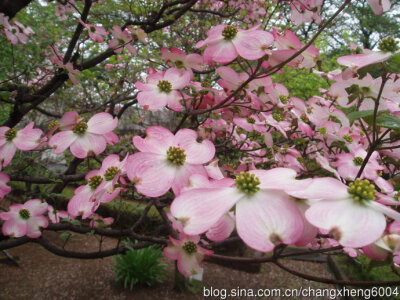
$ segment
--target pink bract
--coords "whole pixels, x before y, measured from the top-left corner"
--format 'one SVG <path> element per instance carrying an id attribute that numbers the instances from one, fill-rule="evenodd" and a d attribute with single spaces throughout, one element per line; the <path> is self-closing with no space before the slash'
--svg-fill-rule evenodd
<path id="1" fill-rule="evenodd" d="M 47 218 L 42 215 L 47 211 L 47 203 L 43 203 L 38 199 L 33 199 L 29 200 L 23 204 L 15 204 L 10 206 L 9 212 L 4 212 L 0 213 L 0 219 L 4 221 L 2 228 L 2 233 L 7 236 L 11 236 L 16 238 L 21 237 L 26 235 L 31 238 L 38 238 L 41 234 L 40 228 L 45 228 L 48 226 L 48 222 Z"/>
<path id="2" fill-rule="evenodd" d="M 91 117 L 88 122 L 80 121 L 75 124 L 73 128 L 65 130 L 55 134 L 49 141 L 49 145 L 54 148 L 54 154 L 60 154 L 69 148 L 74 156 L 78 158 L 84 158 L 92 153 L 97 154 L 104 152 L 107 144 L 112 144 L 118 141 L 118 139 L 112 131 L 118 126 L 118 119 L 113 117 L 107 113 L 98 113 Z"/>
<path id="3" fill-rule="evenodd" d="M 163 195 L 171 188 L 177 196 L 183 187 L 188 183 L 189 177 L 193 174 L 207 175 L 206 171 L 203 165 L 208 162 L 214 157 L 215 151 L 215 147 L 209 140 L 197 141 L 198 137 L 195 131 L 188 129 L 181 129 L 174 135 L 167 129 L 162 127 L 154 126 L 146 129 L 146 138 L 142 138 L 136 135 L 133 139 L 133 143 L 136 148 L 141 151 L 130 156 L 127 163 L 127 175 L 131 181 L 137 182 L 135 186 L 141 194 L 151 197 L 157 197 Z"/>

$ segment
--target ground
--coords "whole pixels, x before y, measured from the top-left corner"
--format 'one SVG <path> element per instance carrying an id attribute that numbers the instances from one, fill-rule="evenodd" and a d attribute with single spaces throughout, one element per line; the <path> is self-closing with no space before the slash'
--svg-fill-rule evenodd
<path id="1" fill-rule="evenodd" d="M 202 287 L 196 295 L 188 291 L 180 293 L 173 290 L 173 263 L 168 262 L 168 275 L 163 283 L 152 288 L 146 287 L 140 287 L 130 291 L 123 288 L 121 284 L 115 281 L 111 264 L 114 260 L 110 257 L 105 259 L 87 260 L 82 260 L 60 257 L 50 253 L 39 245 L 31 243 L 9 250 L 10 254 L 19 257 L 20 267 L 2 263 L 0 267 L 0 300 L 20 300 L 24 299 L 35 300 L 93 299 L 100 300 L 104 299 L 113 300 L 138 299 L 142 300 L 153 299 L 183 300 L 192 299 L 204 299 Z M 292 275 L 271 264 L 264 264 L 260 274 L 251 274 L 205 262 L 203 283 L 206 289 L 232 289 L 243 288 L 248 289 L 307 288 L 332 288 L 332 286 L 308 281 Z M 327 271 L 325 264 L 287 260 L 285 264 L 294 269 L 323 277 L 329 277 L 333 276 Z M 95 251 L 98 244 L 96 237 L 75 235 L 68 244 L 68 249 L 79 251 Z M 47 236 L 62 246 L 62 241 L 57 233 L 49 232 Z M 103 244 L 104 248 L 114 247 L 115 241 L 111 239 L 106 239 Z M 231 299 L 253 299 L 253 297 L 236 297 Z M 208 297 L 208 299 L 221 299 L 221 297 Z M 267 299 L 281 299 L 278 297 L 271 297 Z M 291 299 L 302 299 L 296 297 Z M 303 299 L 314 299 L 308 297 Z"/>

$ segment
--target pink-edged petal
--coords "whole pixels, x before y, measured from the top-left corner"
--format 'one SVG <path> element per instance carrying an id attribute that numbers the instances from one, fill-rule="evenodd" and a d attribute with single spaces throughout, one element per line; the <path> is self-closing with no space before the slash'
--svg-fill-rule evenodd
<path id="1" fill-rule="evenodd" d="M 320 201 L 315 203 L 306 211 L 305 215 L 307 219 L 312 225 L 325 230 L 332 231 L 334 237 L 342 246 L 356 248 L 365 246 L 374 242 L 380 238 L 384 231 L 386 226 L 386 221 L 383 214 L 367 206 L 356 203 L 351 199 L 333 201 Z"/>
<path id="2" fill-rule="evenodd" d="M 233 205 L 244 196 L 234 188 L 212 188 L 210 189 L 196 189 L 185 192 L 176 198 L 171 205 L 171 212 L 174 217 L 183 222 L 184 226 L 184 233 L 191 235 L 195 235 L 203 233 L 212 227 L 226 213 L 231 209 Z"/>
<path id="3" fill-rule="evenodd" d="M 163 195 L 170 189 L 175 178 L 176 167 L 169 164 L 165 157 L 157 154 L 139 152 L 141 153 L 136 153 L 128 157 L 127 166 L 127 175 L 131 181 L 137 181 L 135 186 L 138 191 L 144 195 L 151 197 L 157 197 Z"/>
<path id="4" fill-rule="evenodd" d="M 0 172 L 0 199 L 1 199 L 7 194 L 11 191 L 11 187 L 6 184 L 11 180 L 7 174 Z"/>
<path id="5" fill-rule="evenodd" d="M 288 168 L 275 168 L 268 170 L 252 170 L 248 173 L 253 174 L 260 179 L 260 183 L 259 187 L 262 189 L 279 189 L 287 191 L 303 189 L 312 182 L 310 179 L 302 180 L 297 180 L 294 178 L 298 175 L 295 170 Z"/>
<path id="6" fill-rule="evenodd" d="M 197 174 L 202 176 L 206 178 L 207 174 L 205 168 L 201 165 L 194 165 L 186 163 L 184 165 L 176 168 L 176 171 L 174 180 L 172 184 L 172 189 L 175 195 L 178 196 L 182 190 L 184 188 L 189 184 L 189 180 L 192 175 Z"/>
<path id="7" fill-rule="evenodd" d="M 239 32 L 237 36 L 233 41 L 236 49 L 239 55 L 244 58 L 249 60 L 253 60 L 258 59 L 262 57 L 267 54 L 266 49 L 273 43 L 274 39 L 271 33 L 265 31 L 257 30 L 253 31 L 249 30 L 245 32 Z"/>
<path id="8" fill-rule="evenodd" d="M 208 46 L 204 52 L 203 57 L 204 55 L 204 60 L 208 63 L 212 62 L 212 61 L 223 64 L 228 63 L 234 60 L 238 55 L 237 51 L 235 47 L 231 41 L 226 41 L 222 39 L 222 40 L 219 41 Z"/>
<path id="9" fill-rule="evenodd" d="M 86 133 L 84 136 L 79 136 L 73 143 L 70 148 L 71 152 L 75 157 L 80 158 L 85 158 L 92 152 L 97 155 L 103 152 L 106 148 L 106 142 L 103 136 L 95 134 Z"/>
<path id="10" fill-rule="evenodd" d="M 325 178 L 316 178 L 312 179 L 312 183 L 307 186 L 304 190 L 288 191 L 291 196 L 304 199 L 317 200 L 323 199 L 328 200 L 337 200 L 348 199 L 349 195 L 347 191 L 348 187 L 338 180 L 333 178 L 327 177 Z"/>
<path id="11" fill-rule="evenodd" d="M 368 53 L 358 54 L 343 56 L 338 58 L 337 61 L 340 64 L 349 67 L 354 67 L 361 68 L 368 65 L 381 62 L 386 60 L 390 58 L 393 54 L 389 52 L 370 52 Z"/>
<path id="12" fill-rule="evenodd" d="M 189 255 L 183 252 L 182 251 L 181 257 L 178 261 L 177 265 L 179 272 L 183 274 L 184 276 L 189 277 L 197 274 L 201 272 L 201 268 L 199 260 L 195 254 Z"/>
<path id="13" fill-rule="evenodd" d="M 5 166 L 9 165 L 13 158 L 17 149 L 13 143 L 7 142 L 9 143 L 5 143 L 1 148 L 0 146 L 0 167 L 1 165 Z"/>
<path id="14" fill-rule="evenodd" d="M 314 226 L 308 222 L 304 215 L 306 210 L 309 208 L 309 204 L 308 206 L 305 201 L 298 200 L 294 201 L 295 204 L 301 213 L 303 220 L 304 227 L 302 236 L 301 236 L 299 240 L 297 240 L 295 244 L 296 246 L 301 247 L 305 246 L 313 241 L 318 234 L 318 229 Z"/>
<path id="15" fill-rule="evenodd" d="M 47 211 L 48 205 L 47 203 L 43 203 L 40 199 L 33 199 L 24 203 L 24 208 L 28 209 L 33 216 L 39 216 L 43 214 Z"/>
<path id="16" fill-rule="evenodd" d="M 87 123 L 88 127 L 87 131 L 91 133 L 97 134 L 102 135 L 100 134 L 105 134 L 113 130 L 117 127 L 118 123 L 118 118 L 113 118 L 112 115 L 111 115 L 107 113 L 103 112 L 95 115 L 91 117 Z"/>
<path id="17" fill-rule="evenodd" d="M 301 214 L 294 204 L 288 198 L 284 193 L 277 191 L 270 191 L 266 192 L 261 190 L 251 197 L 243 199 L 236 204 L 236 223 L 238 233 L 241 238 L 247 245 L 256 250 L 263 252 L 270 252 L 278 243 L 290 244 L 295 243 L 301 236 L 303 232 L 303 222 Z"/>
<path id="18" fill-rule="evenodd" d="M 206 235 L 209 240 L 214 241 L 222 241 L 226 239 L 230 236 L 233 231 L 235 227 L 235 222 L 233 218 L 231 217 L 229 213 L 223 216 L 218 222 L 207 231 Z"/>
<path id="19" fill-rule="evenodd" d="M 143 152 L 148 152 L 152 153 L 165 155 L 169 147 L 173 144 L 174 140 L 174 135 L 167 129 L 163 127 L 159 126 L 153 126 L 146 129 L 146 136 L 147 137 L 143 138 L 139 136 L 135 136 L 132 140 L 135 147 L 139 150 Z"/>
<path id="20" fill-rule="evenodd" d="M 77 112 L 75 111 L 69 111 L 63 115 L 60 121 L 60 129 L 63 130 L 71 130 L 74 125 L 77 124 L 79 116 Z"/>
<path id="21" fill-rule="evenodd" d="M 143 107 L 151 111 L 155 111 L 160 109 L 166 106 L 168 101 L 168 99 L 167 94 L 163 93 L 160 93 L 153 90 L 154 91 L 147 91 L 139 92 L 137 97 L 138 99 L 138 103 Z"/>
<path id="22" fill-rule="evenodd" d="M 108 156 L 102 161 L 102 165 L 100 170 L 104 172 L 109 168 L 114 166 L 118 167 L 120 163 L 120 159 L 118 155 L 114 154 L 112 154 Z"/>
<path id="23" fill-rule="evenodd" d="M 40 138 L 43 132 L 39 129 L 33 129 L 34 122 L 29 123 L 24 129 L 20 130 L 17 132 L 17 136 L 12 141 L 19 150 L 28 151 L 34 149 L 38 146 L 40 142 Z"/>
<path id="24" fill-rule="evenodd" d="M 11 236 L 17 238 L 26 235 L 27 230 L 27 226 L 26 222 L 16 218 L 17 219 L 10 219 L 3 223 L 2 227 L 2 231 L 3 235 L 7 236 Z"/>
<path id="25" fill-rule="evenodd" d="M 178 146 L 185 149 L 186 158 L 186 162 L 192 164 L 201 164 L 209 162 L 213 158 L 215 154 L 215 148 L 212 142 L 208 140 L 203 140 L 201 143 L 197 142 L 198 137 L 196 132 L 190 129 L 181 129 L 176 133 L 174 142 Z"/>
<path id="26" fill-rule="evenodd" d="M 372 259 L 381 261 L 385 260 L 390 252 L 380 247 L 375 244 L 371 244 L 362 248 L 363 251 L 366 256 Z"/>
<path id="27" fill-rule="evenodd" d="M 172 86 L 172 89 L 176 90 L 177 89 L 181 89 L 187 85 L 189 83 L 190 79 L 190 74 L 188 71 L 184 71 L 174 68 L 169 68 L 165 73 L 164 78 L 170 82 Z"/>
<path id="28" fill-rule="evenodd" d="M 42 216 L 33 216 L 35 217 L 31 217 L 27 222 L 27 230 L 26 235 L 31 238 L 37 238 L 42 235 L 41 234 L 40 228 L 46 228 L 48 225 L 48 221 L 46 217 Z"/>
<path id="29" fill-rule="evenodd" d="M 367 205 L 375 210 L 380 212 L 397 221 L 400 221 L 400 213 L 378 202 L 374 201 L 369 201 L 365 203 Z"/>
<path id="30" fill-rule="evenodd" d="M 60 154 L 64 152 L 78 137 L 78 136 L 71 131 L 62 131 L 56 134 L 50 139 L 49 144 L 50 147 L 54 148 L 54 153 L 56 154 Z"/>

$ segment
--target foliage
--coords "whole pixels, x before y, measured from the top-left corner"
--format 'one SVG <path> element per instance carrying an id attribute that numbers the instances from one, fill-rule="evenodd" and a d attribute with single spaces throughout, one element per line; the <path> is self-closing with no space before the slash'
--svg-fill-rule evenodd
<path id="1" fill-rule="evenodd" d="M 112 265 L 116 275 L 116 280 L 122 282 L 125 288 L 129 288 L 131 290 L 137 285 L 143 285 L 152 286 L 157 283 L 161 283 L 166 273 L 166 265 L 160 262 L 160 261 L 163 256 L 162 252 L 158 246 L 153 245 L 146 248 L 129 250 L 124 254 L 113 257 L 115 264 Z"/>

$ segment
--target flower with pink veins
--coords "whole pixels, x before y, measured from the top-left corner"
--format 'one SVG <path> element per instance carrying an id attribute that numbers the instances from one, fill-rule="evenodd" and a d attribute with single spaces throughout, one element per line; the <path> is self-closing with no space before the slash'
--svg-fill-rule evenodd
<path id="1" fill-rule="evenodd" d="M 219 63 L 228 63 L 240 56 L 245 59 L 250 60 L 256 60 L 261 58 L 265 55 L 269 53 L 269 47 L 273 44 L 274 39 L 271 33 L 259 29 L 259 25 L 247 30 L 238 29 L 235 25 L 225 25 L 221 24 L 211 29 L 207 33 L 207 39 L 196 44 L 196 48 L 200 48 L 207 46 L 204 52 L 204 59 L 206 63 L 211 64 L 213 61 Z"/>
<path id="2" fill-rule="evenodd" d="M 261 121 L 257 115 L 253 114 L 254 115 L 251 115 L 246 118 L 234 118 L 232 122 L 241 128 L 249 132 L 256 131 L 260 133 L 263 133 L 267 131 L 267 127 L 265 126 L 265 122 Z"/>
<path id="3" fill-rule="evenodd" d="M 172 260 L 177 260 L 178 269 L 180 273 L 187 277 L 201 273 L 202 269 L 200 263 L 204 258 L 213 254 L 213 251 L 209 250 L 203 248 L 198 245 L 200 238 L 199 236 L 190 236 L 180 233 L 179 240 L 169 237 L 170 241 L 168 247 L 164 248 L 163 252 L 165 257 Z"/>
<path id="4" fill-rule="evenodd" d="M 171 188 L 177 196 L 183 187 L 187 185 L 191 175 L 196 174 L 207 176 L 207 173 L 203 164 L 211 161 L 215 153 L 215 148 L 212 142 L 205 140 L 198 142 L 198 137 L 195 131 L 188 129 L 180 129 L 175 135 L 165 128 L 157 126 L 151 126 L 146 131 L 146 139 L 136 135 L 132 140 L 134 145 L 140 152 L 133 154 L 128 158 L 127 167 L 127 174 L 130 180 L 136 182 L 135 186 L 138 191 L 144 195 L 151 197 L 157 197 L 163 195 Z"/>
<path id="5" fill-rule="evenodd" d="M 126 29 L 122 31 L 121 27 L 117 25 L 113 25 L 111 32 L 114 37 L 115 38 L 108 42 L 109 47 L 113 49 L 114 53 L 121 53 L 124 47 L 133 55 L 137 53 L 136 49 L 131 43 L 133 40 L 133 38 L 127 29 Z"/>
<path id="6" fill-rule="evenodd" d="M 185 69 L 191 73 L 191 79 L 193 76 L 192 69 L 199 71 L 204 71 L 203 58 L 201 55 L 195 53 L 187 55 L 181 50 L 177 48 L 173 48 L 169 51 L 167 48 L 163 47 L 161 50 L 161 58 L 168 63 L 171 67 L 175 67 L 179 69 Z"/>
<path id="7" fill-rule="evenodd" d="M 288 193 L 297 198 L 307 199 L 311 202 L 311 206 L 305 213 L 307 220 L 313 225 L 328 233 L 344 247 L 359 248 L 371 244 L 380 238 L 384 231 L 386 226 L 386 220 L 385 215 L 396 220 L 400 220 L 400 213 L 397 212 L 376 201 L 376 193 L 375 186 L 367 180 L 357 179 L 348 186 L 333 178 L 315 178 L 309 186 L 304 189 Z"/>
<path id="8" fill-rule="evenodd" d="M 104 28 L 100 26 L 96 26 L 92 24 L 88 24 L 84 23 L 81 19 L 78 19 L 79 23 L 88 30 L 89 37 L 94 41 L 99 43 L 103 43 L 104 41 L 104 36 L 107 36 L 107 32 Z"/>
<path id="9" fill-rule="evenodd" d="M 333 167 L 337 167 L 338 172 L 340 176 L 346 179 L 353 180 L 355 179 L 368 153 L 360 146 L 353 146 L 349 145 L 351 153 L 343 153 L 336 155 L 337 161 L 331 163 Z M 378 152 L 374 151 L 370 157 L 361 175 L 361 178 L 366 178 L 372 180 L 377 179 L 378 175 L 378 171 L 384 170 L 384 167 L 380 165 L 377 160 L 379 156 Z"/>
<path id="10" fill-rule="evenodd" d="M 31 122 L 24 128 L 20 130 L 16 130 L 15 128 L 10 128 L 6 126 L 0 127 L 0 170 L 4 166 L 9 165 L 17 149 L 24 151 L 32 150 L 39 146 L 40 142 L 40 138 L 42 134 L 42 130 L 33 128 L 35 122 Z"/>
<path id="11" fill-rule="evenodd" d="M 181 98 L 183 101 L 182 94 L 178 91 L 189 84 L 191 75 L 189 71 L 183 71 L 175 68 L 171 68 L 164 72 L 156 72 L 148 75 L 145 83 L 138 81 L 135 83 L 137 89 L 139 89 L 138 98 L 138 103 L 150 111 L 156 111 L 168 105 L 168 107 L 176 111 L 181 111 L 183 107 L 180 102 Z"/>
<path id="12" fill-rule="evenodd" d="M 286 30 L 282 36 L 275 28 L 272 33 L 275 39 L 274 43 L 278 50 L 274 50 L 269 58 L 268 63 L 273 66 L 278 64 L 286 60 L 293 55 L 304 46 L 301 42 L 299 38 L 290 30 Z M 303 52 L 287 64 L 293 67 L 310 68 L 314 66 L 319 55 L 319 50 L 314 46 L 310 46 Z"/>
<path id="13" fill-rule="evenodd" d="M 100 175 L 103 179 L 100 185 L 96 188 L 89 200 L 96 203 L 95 209 L 100 203 L 104 203 L 112 201 L 119 193 L 121 190 L 121 188 L 116 188 L 115 186 L 120 179 L 124 184 L 125 182 L 122 176 L 126 174 L 126 169 L 127 155 L 121 162 L 119 156 L 115 154 L 111 154 L 104 159 L 101 167 L 97 175 Z"/>
<path id="14" fill-rule="evenodd" d="M 116 141 L 115 135 L 112 131 L 118 126 L 118 119 L 113 117 L 107 113 L 98 113 L 91 117 L 88 122 L 80 121 L 70 129 L 56 133 L 49 141 L 49 145 L 54 148 L 54 154 L 62 154 L 66 149 L 70 147 L 71 153 L 78 158 L 85 158 L 93 152 L 96 156 L 105 150 L 107 143 L 111 144 Z"/>
<path id="15" fill-rule="evenodd" d="M 3 235 L 7 236 L 11 236 L 16 238 L 21 237 L 26 235 L 31 238 L 38 238 L 41 234 L 40 228 L 45 228 L 48 226 L 48 222 L 47 218 L 43 215 L 47 210 L 47 203 L 42 203 L 40 199 L 33 199 L 29 200 L 23 204 L 15 204 L 10 206 L 9 212 L 0 212 L 0 219 L 4 221 L 2 228 Z"/>
<path id="16" fill-rule="evenodd" d="M 184 224 L 184 233 L 191 235 L 202 234 L 211 228 L 225 214 L 236 204 L 236 227 L 240 238 L 248 245 L 255 250 L 265 252 L 271 251 L 278 244 L 293 244 L 302 236 L 304 227 L 303 219 L 299 210 L 288 196 L 287 191 L 292 190 L 305 189 L 311 180 L 295 180 L 296 173 L 293 169 L 279 168 L 268 170 L 252 170 L 248 172 L 241 172 L 232 183 L 231 186 L 193 189 L 183 193 L 174 200 L 171 206 L 171 214 Z"/>
<path id="17" fill-rule="evenodd" d="M 384 62 L 385 61 L 392 57 L 392 55 L 400 48 L 396 45 L 399 43 L 391 37 L 387 37 L 379 42 L 379 51 L 364 50 L 365 53 L 348 55 L 339 57 L 337 60 L 338 63 L 347 67 L 354 71 L 368 65 Z"/>
<path id="18" fill-rule="evenodd" d="M 379 240 L 372 244 L 366 246 L 362 248 L 365 255 L 375 260 L 385 260 L 390 253 L 393 253 L 393 260 L 398 266 L 400 263 L 400 222 L 396 221 L 387 226 L 387 231 Z"/>
<path id="19" fill-rule="evenodd" d="M 390 0 L 368 0 L 368 2 L 371 8 L 376 15 L 380 15 L 389 10 L 390 10 L 391 4 Z"/>
<path id="20" fill-rule="evenodd" d="M 5 198 L 3 197 L 11 191 L 11 187 L 6 184 L 10 181 L 10 180 L 9 176 L 6 174 L 2 172 L 0 172 L 0 199 Z"/>

